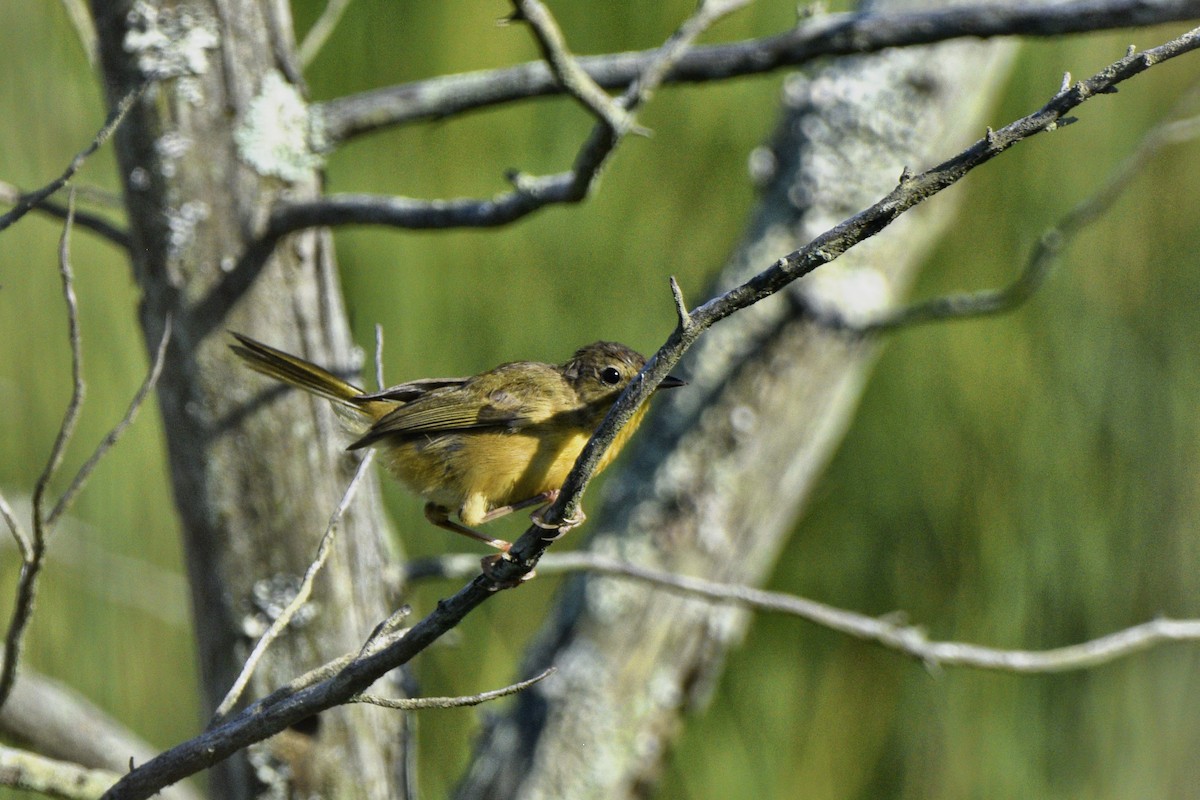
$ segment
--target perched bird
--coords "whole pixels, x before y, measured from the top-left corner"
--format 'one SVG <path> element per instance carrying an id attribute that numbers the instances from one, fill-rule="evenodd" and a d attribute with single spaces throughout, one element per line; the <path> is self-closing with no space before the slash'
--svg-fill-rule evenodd
<path id="1" fill-rule="evenodd" d="M 347 449 L 377 447 L 389 472 L 426 501 L 425 516 L 434 524 L 507 552 L 511 543 L 482 534 L 471 528 L 525 507 L 543 506 L 553 501 L 582 449 L 622 391 L 646 364 L 643 356 L 622 344 L 602 341 L 585 346 L 561 366 L 529 361 L 507 363 L 472 377 L 416 380 L 370 394 L 316 365 L 235 332 L 238 343 L 230 348 L 256 371 L 334 402 L 358 437 Z M 600 462 L 597 472 L 611 462 L 636 429 L 648 408 L 644 404 L 617 436 Z M 658 388 L 678 387 L 685 382 L 668 376 Z M 449 519 L 452 511 L 462 523 Z M 542 524 L 536 511 L 532 520 Z"/>

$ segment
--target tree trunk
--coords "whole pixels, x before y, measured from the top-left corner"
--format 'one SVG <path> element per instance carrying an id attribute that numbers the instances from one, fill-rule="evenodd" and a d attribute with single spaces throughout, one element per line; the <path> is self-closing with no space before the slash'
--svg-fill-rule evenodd
<path id="1" fill-rule="evenodd" d="M 806 498 L 848 426 L 877 349 L 808 322 L 810 309 L 835 310 L 851 320 L 901 300 L 926 248 L 947 222 L 949 198 L 943 197 L 768 301 L 715 327 L 691 350 L 685 371 L 690 387 L 660 400 L 623 471 L 609 483 L 591 548 L 644 565 L 715 580 L 754 585 L 763 583 Z M 478 744 L 474 763 L 458 790 L 458 798 L 610 798 L 643 796 L 651 787 L 684 713 L 710 697 L 727 650 L 743 636 L 748 614 L 617 578 L 588 577 L 571 581 L 524 664 L 527 675 L 554 664 L 559 673 L 520 696 L 512 712 L 492 719 Z M 790 76 L 785 83 L 783 117 L 771 143 L 751 159 L 766 185 L 748 231 L 711 293 L 726 290 L 890 191 L 907 165 L 917 170 L 983 134 L 983 100 L 997 96 L 1013 48 L 1005 44 L 956 43 L 838 60 L 828 66 Z"/>
<path id="2" fill-rule="evenodd" d="M 324 364 L 357 369 L 361 361 L 351 345 L 327 232 L 314 231 L 292 236 L 274 247 L 252 248 L 277 197 L 308 198 L 318 195 L 321 179 L 316 160 L 308 150 L 287 5 L 283 0 L 94 1 L 107 94 L 113 103 L 149 75 L 158 78 L 118 131 L 117 149 L 132 237 L 134 274 L 144 294 L 140 317 L 147 342 L 153 347 L 170 317 L 173 337 L 158 392 L 168 445 L 173 489 L 182 522 L 206 707 L 213 710 L 230 686 L 254 641 L 298 584 L 356 464 L 338 445 L 337 423 L 326 402 L 278 391 L 247 370 L 228 350 L 228 330 L 237 330 Z M 292 731 L 214 769 L 213 797 L 250 798 L 283 781 L 296 796 L 392 798 L 402 796 L 402 714 L 354 706 L 325 714 L 304 732 Z M 341 523 L 337 545 L 318 582 L 309 609 L 269 651 L 247 693 L 258 696 L 332 657 L 355 649 L 393 606 L 398 587 L 384 578 L 395 559 L 373 476 L 365 482 Z"/>

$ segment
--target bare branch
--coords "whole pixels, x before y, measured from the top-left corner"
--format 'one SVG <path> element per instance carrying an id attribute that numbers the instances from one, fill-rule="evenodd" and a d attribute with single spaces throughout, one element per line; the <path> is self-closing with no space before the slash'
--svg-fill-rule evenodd
<path id="1" fill-rule="evenodd" d="M 165 320 L 162 336 L 156 350 L 155 357 L 143 382 L 134 396 L 121 420 L 114 426 L 97 446 L 94 452 L 80 468 L 70 484 L 46 519 L 46 525 L 53 525 L 62 514 L 68 509 L 98 464 L 134 421 L 148 397 L 156 385 L 162 370 L 172 329 L 172 322 L 169 316 Z"/>
<path id="2" fill-rule="evenodd" d="M 4 230 L 65 185 L 82 166 L 88 157 L 103 145 L 121 123 L 130 109 L 146 90 L 148 83 L 142 83 L 126 94 L 110 114 L 106 122 L 93 139 L 91 143 L 74 157 L 66 169 L 59 177 L 40 189 L 22 196 L 13 209 L 0 217 L 0 231 Z"/>
<path id="3" fill-rule="evenodd" d="M 24 642 L 24 636 L 34 609 L 39 576 L 44 563 L 48 522 L 44 515 L 44 500 L 50 482 L 61 464 L 64 452 L 77 424 L 85 393 L 82 359 L 82 347 L 78 316 L 78 308 L 69 256 L 69 246 L 75 198 L 72 192 L 68 202 L 68 214 L 59 243 L 59 268 L 67 314 L 73 377 L 72 394 L 47 462 L 35 485 L 32 506 L 32 536 L 28 540 L 17 585 L 16 596 L 9 627 L 5 637 L 3 661 L 0 665 L 0 708 L 4 705 L 12 691 Z"/>
<path id="4" fill-rule="evenodd" d="M 308 32 L 298 49 L 298 55 L 302 67 L 308 67 L 315 58 L 330 36 L 352 0 L 327 0 L 325 8 Z"/>
<path id="5" fill-rule="evenodd" d="M 630 383 L 581 454 L 559 496 L 544 516 L 552 523 L 573 516 L 584 488 L 613 437 L 704 331 L 722 319 L 765 298 L 886 227 L 901 214 L 958 181 L 963 175 L 1023 140 L 1057 125 L 1064 115 L 1087 100 L 1157 64 L 1200 47 L 1199 28 L 1154 49 L 1118 61 L 1047 103 L 1043 108 L 997 131 L 993 142 L 981 140 L 948 161 L 912 178 L 911 183 L 896 189 L 874 205 L 823 234 L 743 284 L 691 311 L 693 327 L 673 333 L 643 370 L 642 379 Z M 401 635 L 389 636 L 367 652 L 345 656 L 242 710 L 223 724 L 177 746 L 125 775 L 104 797 L 108 798 L 146 798 L 161 788 L 220 761 L 240 749 L 301 720 L 361 693 L 382 675 L 412 659 L 501 589 L 519 584 L 521 576 L 532 570 L 548 546 L 542 528 L 532 524 L 505 559 L 494 564 L 489 576 L 479 575 Z"/>
<path id="6" fill-rule="evenodd" d="M 353 697 L 347 702 L 356 703 L 365 703 L 398 710 L 444 709 L 473 706 L 518 693 L 543 680 L 556 672 L 555 667 L 549 667 L 531 678 L 499 689 L 487 691 L 473 695 L 450 697 L 406 698 L 391 698 L 362 694 Z"/>
<path id="7" fill-rule="evenodd" d="M 259 640 L 246 660 L 241 672 L 216 710 L 209 724 L 210 728 L 220 724 L 238 702 L 266 650 L 285 629 L 310 596 L 315 578 L 327 560 L 335 541 L 339 522 L 349 506 L 374 457 L 375 451 L 369 450 L 361 460 L 353 477 L 332 514 L 318 547 L 317 553 L 307 570 L 297 592 Z"/>
<path id="8" fill-rule="evenodd" d="M 910 46 L 966 37 L 989 38 L 1003 36 L 1050 37 L 1195 19 L 1199 12 L 1192 0 L 1077 0 L 1047 7 L 993 4 L 900 13 L 851 13 L 822 15 L 785 33 L 746 41 L 692 48 L 677 62 L 664 79 L 671 83 L 709 82 L 794 67 L 824 56 L 877 52 L 886 48 Z M 374 90 L 317 104 L 313 112 L 320 115 L 331 147 L 354 137 L 385 128 L 423 120 L 439 120 L 466 112 L 531 98 L 558 95 L 564 91 L 544 62 L 538 61 L 503 69 L 454 75 Z M 579 66 L 603 89 L 624 89 L 642 73 L 659 50 L 578 58 Z"/>

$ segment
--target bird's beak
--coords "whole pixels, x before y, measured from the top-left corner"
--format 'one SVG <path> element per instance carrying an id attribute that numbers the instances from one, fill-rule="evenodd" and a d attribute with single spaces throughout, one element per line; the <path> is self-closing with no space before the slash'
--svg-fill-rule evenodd
<path id="1" fill-rule="evenodd" d="M 675 388 L 683 386 L 687 384 L 686 381 L 671 375 L 667 375 L 658 385 L 657 389 Z"/>

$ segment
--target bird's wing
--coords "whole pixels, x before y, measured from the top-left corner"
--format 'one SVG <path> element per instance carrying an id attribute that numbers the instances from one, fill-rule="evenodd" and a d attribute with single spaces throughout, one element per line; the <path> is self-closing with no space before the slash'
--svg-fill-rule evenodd
<path id="1" fill-rule="evenodd" d="M 362 394 L 357 399 L 362 401 L 387 400 L 409 403 L 422 397 L 437 389 L 460 387 L 467 382 L 468 378 L 431 378 L 414 380 L 386 388 L 376 392 Z"/>
<path id="2" fill-rule="evenodd" d="M 515 397 L 504 391 L 495 391 L 485 394 L 482 400 L 468 393 L 461 385 L 429 392 L 385 415 L 376 422 L 365 435 L 351 445 L 351 449 L 359 449 L 387 437 L 411 438 L 426 435 L 485 429 L 519 429 L 535 421 L 526 411 Z"/>

